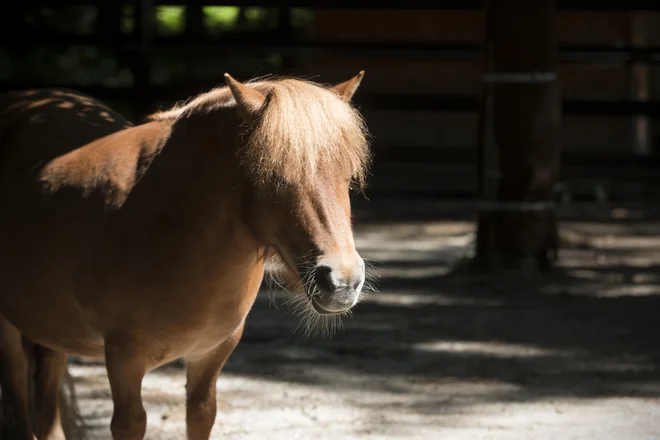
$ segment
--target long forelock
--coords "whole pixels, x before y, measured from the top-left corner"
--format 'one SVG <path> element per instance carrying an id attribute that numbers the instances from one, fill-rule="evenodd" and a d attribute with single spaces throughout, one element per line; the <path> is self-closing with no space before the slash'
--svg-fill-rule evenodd
<path id="1" fill-rule="evenodd" d="M 248 130 L 242 154 L 243 163 L 249 168 L 256 182 L 269 182 L 274 177 L 282 178 L 286 181 L 300 184 L 314 179 L 321 170 L 332 173 L 349 167 L 359 185 L 363 185 L 370 157 L 365 124 L 360 114 L 349 104 L 344 102 L 334 92 L 313 83 L 299 80 L 286 79 L 270 83 L 268 103 L 254 125 Z"/>
<path id="2" fill-rule="evenodd" d="M 244 144 L 240 152 L 241 163 L 249 170 L 254 183 L 271 183 L 275 177 L 298 185 L 313 181 L 320 170 L 331 173 L 349 167 L 358 186 L 364 185 L 371 158 L 364 120 L 357 110 L 328 88 L 312 82 L 298 79 L 272 79 L 249 81 L 246 85 L 257 89 L 268 96 L 268 103 L 254 123 L 245 130 Z M 217 109 L 237 105 L 227 87 L 214 89 L 167 110 L 150 115 L 147 120 L 168 120 L 173 121 L 193 115 L 206 113 Z"/>

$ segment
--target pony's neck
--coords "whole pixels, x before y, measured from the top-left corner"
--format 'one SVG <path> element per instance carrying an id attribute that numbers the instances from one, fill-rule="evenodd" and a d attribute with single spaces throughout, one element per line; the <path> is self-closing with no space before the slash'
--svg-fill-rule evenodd
<path id="1" fill-rule="evenodd" d="M 232 128 L 232 124 L 223 115 L 214 113 L 188 116 L 171 122 L 171 131 L 160 158 L 158 168 L 154 170 L 155 178 L 163 180 L 163 187 L 170 187 L 174 194 L 182 194 L 187 200 L 196 196 L 217 198 L 217 196 L 226 197 L 233 193 L 232 183 L 238 179 L 238 169 L 236 162 L 236 144 L 238 139 L 237 130 Z"/>
<path id="2" fill-rule="evenodd" d="M 239 138 L 237 128 L 229 115 L 214 112 L 191 116 L 172 122 L 171 133 L 159 157 L 145 176 L 144 195 L 150 198 L 159 197 L 158 210 L 177 219 L 183 234 L 188 234 L 190 240 L 201 242 L 197 245 L 206 247 L 220 244 L 226 248 L 247 244 L 257 252 L 263 251 L 244 221 L 245 190 L 241 185 L 241 179 L 236 154 L 237 143 Z"/>

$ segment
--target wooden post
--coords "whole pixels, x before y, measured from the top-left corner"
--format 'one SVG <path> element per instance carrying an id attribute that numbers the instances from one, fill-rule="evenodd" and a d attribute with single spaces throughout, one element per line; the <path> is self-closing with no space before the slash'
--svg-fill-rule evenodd
<path id="1" fill-rule="evenodd" d="M 650 93 L 650 68 L 647 62 L 633 62 L 631 65 L 631 98 L 635 101 L 643 102 L 648 101 Z M 633 119 L 633 136 L 634 154 L 644 156 L 651 154 L 651 132 L 650 128 L 651 124 L 650 118 L 646 115 L 636 115 Z M 631 45 L 636 48 L 643 48 L 648 45 L 649 29 L 649 19 L 647 11 L 640 12 L 636 11 L 631 14 L 631 30 L 630 35 Z"/>
<path id="2" fill-rule="evenodd" d="M 481 171 L 476 263 L 481 270 L 522 268 L 531 266 L 541 269 L 548 268 L 556 250 L 557 226 L 554 204 L 554 190 L 559 168 L 559 137 L 561 121 L 561 99 L 557 73 L 558 58 L 556 0 L 536 0 L 530 3 L 513 0 L 489 0 L 486 5 L 486 26 L 485 65 L 480 125 Z"/>
<path id="3" fill-rule="evenodd" d="M 185 37 L 189 39 L 191 43 L 197 42 L 201 38 L 203 38 L 205 33 L 204 22 L 204 16 L 203 7 L 200 5 L 189 5 L 185 7 Z"/>
<path id="4" fill-rule="evenodd" d="M 97 19 L 97 34 L 103 39 L 109 41 L 117 41 L 118 38 L 121 38 L 121 24 L 122 4 L 118 2 L 116 3 L 103 3 L 99 5 Z"/>

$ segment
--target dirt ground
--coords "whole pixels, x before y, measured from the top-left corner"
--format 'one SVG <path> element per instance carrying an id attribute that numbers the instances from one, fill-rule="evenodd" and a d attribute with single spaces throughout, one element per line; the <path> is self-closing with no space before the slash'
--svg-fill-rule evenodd
<path id="1" fill-rule="evenodd" d="M 406 203 L 385 200 L 373 203 L 369 215 L 357 207 L 357 244 L 364 256 L 375 261 L 380 279 L 380 292 L 365 299 L 345 322 L 345 329 L 329 340 L 304 340 L 297 328 L 299 321 L 277 299 L 274 306 L 265 291 L 250 314 L 245 335 L 218 382 L 219 411 L 213 437 L 248 440 L 313 439 L 471 439 L 543 440 L 552 439 L 660 439 L 660 288 L 657 256 L 660 249 L 660 217 L 633 207 L 622 209 L 583 207 L 563 210 L 563 230 L 571 245 L 560 252 L 563 276 L 537 290 L 521 284 L 515 288 L 495 291 L 487 283 L 447 275 L 454 263 L 468 253 L 473 225 L 468 205 L 448 202 Z M 184 439 L 184 379 L 181 367 L 175 364 L 154 371 L 145 378 L 143 396 L 148 415 L 148 439 Z M 102 365 L 71 364 L 85 435 L 87 439 L 109 439 L 111 408 L 108 382 Z"/>

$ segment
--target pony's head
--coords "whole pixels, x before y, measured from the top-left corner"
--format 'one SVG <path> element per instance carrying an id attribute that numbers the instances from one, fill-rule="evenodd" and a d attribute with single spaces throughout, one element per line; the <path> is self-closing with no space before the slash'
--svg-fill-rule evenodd
<path id="1" fill-rule="evenodd" d="M 350 189 L 362 189 L 370 160 L 366 129 L 362 118 L 349 103 L 365 72 L 361 72 L 355 77 L 332 88 L 301 80 L 289 79 L 243 84 L 225 74 L 242 126 L 239 160 L 249 192 L 246 215 L 248 223 L 258 238 L 271 252 L 271 268 L 295 295 L 308 317 L 332 316 L 348 312 L 358 301 L 365 285 L 365 263 L 355 248 L 351 220 Z"/>

